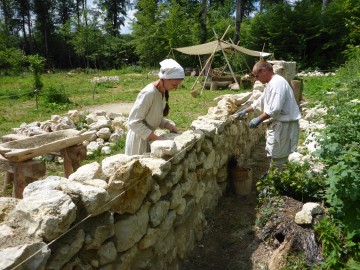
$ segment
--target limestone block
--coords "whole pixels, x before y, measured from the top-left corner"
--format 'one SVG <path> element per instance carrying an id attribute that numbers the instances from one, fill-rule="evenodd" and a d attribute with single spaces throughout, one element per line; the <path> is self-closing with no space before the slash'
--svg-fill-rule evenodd
<path id="1" fill-rule="evenodd" d="M 205 160 L 203 160 L 203 167 L 206 171 L 207 170 L 213 167 L 215 160 L 216 155 L 215 154 L 215 150 L 212 150 L 207 156 Z"/>
<path id="2" fill-rule="evenodd" d="M 182 191 L 183 196 L 188 195 L 194 196 L 195 192 L 198 187 L 196 186 L 198 185 L 197 176 L 196 172 L 189 172 L 185 179 L 187 181 L 183 183 L 181 183 Z"/>
<path id="3" fill-rule="evenodd" d="M 109 212 L 105 212 L 102 214 L 87 220 L 83 225 L 84 230 L 86 230 L 86 234 L 84 246 L 85 250 L 98 249 L 103 245 L 105 241 L 111 238 L 115 234 L 114 227 L 114 220 L 113 215 Z"/>
<path id="4" fill-rule="evenodd" d="M 189 130 L 184 132 L 178 136 L 174 138 L 174 141 L 176 145 L 178 153 L 180 151 L 189 151 L 194 145 L 198 139 L 196 135 L 193 131 L 192 131 Z"/>
<path id="5" fill-rule="evenodd" d="M 273 65 L 274 72 L 279 75 L 283 76 L 286 80 L 290 81 L 290 80 L 294 79 L 297 73 L 296 70 L 296 62 L 290 62 L 284 61 L 278 60 L 280 61 L 274 60 L 276 61 L 267 61 Z"/>
<path id="6" fill-rule="evenodd" d="M 119 130 L 115 130 L 115 132 L 110 135 L 109 142 L 115 142 L 119 140 L 121 140 L 121 139 L 126 137 L 126 134 L 124 130 L 120 129 Z"/>
<path id="7" fill-rule="evenodd" d="M 122 252 L 127 250 L 136 244 L 145 234 L 148 226 L 149 216 L 148 211 L 151 203 L 145 203 L 136 214 L 128 216 L 126 219 L 122 219 L 115 223 L 115 234 L 116 248 L 117 252 Z"/>
<path id="8" fill-rule="evenodd" d="M 108 119 L 102 119 L 104 120 L 99 120 L 95 122 L 90 124 L 89 127 L 90 130 L 100 130 L 102 128 L 108 128 L 110 129 L 112 125 L 112 121 Z"/>
<path id="9" fill-rule="evenodd" d="M 36 269 L 45 269 L 46 263 L 49 257 L 51 252 L 47 245 L 41 241 L 37 243 L 28 244 L 2 249 L 0 251 L 0 269 L 14 269 L 18 267 L 26 258 L 27 260 L 25 265 L 23 264 L 21 269 L 29 270 Z"/>
<path id="10" fill-rule="evenodd" d="M 152 156 L 159 158 L 168 157 L 166 156 L 170 157 L 174 156 L 177 154 L 177 150 L 175 142 L 171 140 L 155 140 L 157 141 L 153 141 L 150 146 L 151 148 L 151 152 Z"/>
<path id="11" fill-rule="evenodd" d="M 134 262 L 135 257 L 139 250 L 137 245 L 134 245 L 133 247 L 127 250 L 127 251 L 120 254 L 119 254 L 118 258 L 120 259 L 121 263 L 118 264 L 116 270 L 127 270 L 131 269 L 132 265 L 133 260 Z"/>
<path id="12" fill-rule="evenodd" d="M 321 206 L 317 203 L 308 202 L 310 203 L 305 203 L 302 208 L 302 210 L 295 214 L 295 222 L 298 224 L 311 224 L 313 216 L 324 213 L 324 211 Z"/>
<path id="13" fill-rule="evenodd" d="M 72 202 L 70 197 L 62 191 L 54 190 L 39 190 L 32 193 L 19 202 L 13 212 L 10 221 L 12 222 L 21 221 L 24 227 L 27 228 L 27 234 L 42 237 L 47 241 L 51 241 L 69 229 L 71 225 L 75 220 L 77 210 L 75 204 Z"/>
<path id="14" fill-rule="evenodd" d="M 90 143 L 86 145 L 87 151 L 87 152 L 91 153 L 97 151 L 101 149 L 101 147 L 100 143 L 99 143 L 95 141 L 91 141 Z"/>
<path id="15" fill-rule="evenodd" d="M 102 169 L 101 165 L 97 162 L 93 162 L 88 164 L 87 164 L 80 167 L 73 173 L 69 176 L 69 180 L 72 181 L 84 182 L 84 181 L 92 179 L 105 179 L 105 177 L 103 173 L 102 174 Z"/>
<path id="16" fill-rule="evenodd" d="M 101 116 L 106 117 L 107 116 L 107 112 L 104 110 L 95 110 L 94 113 L 96 116 L 101 117 Z"/>
<path id="17" fill-rule="evenodd" d="M 61 187 L 62 183 L 69 181 L 68 179 L 63 177 L 57 176 L 48 176 L 47 178 L 33 182 L 27 185 L 24 190 L 23 194 L 23 198 L 25 198 L 30 196 L 35 192 L 41 190 L 61 190 Z"/>
<path id="18" fill-rule="evenodd" d="M 155 203 L 161 198 L 161 194 L 159 185 L 156 183 L 155 182 L 152 188 L 151 193 L 149 197 L 151 201 L 151 202 Z"/>
<path id="19" fill-rule="evenodd" d="M 160 187 L 161 194 L 164 195 L 168 193 L 174 185 L 178 183 L 182 176 L 184 171 L 184 167 L 180 164 L 178 165 L 172 165 L 171 169 L 164 179 L 163 180 L 158 182 L 158 183 Z"/>
<path id="20" fill-rule="evenodd" d="M 186 162 L 189 171 L 195 171 L 197 166 L 198 166 L 203 162 L 199 160 L 198 161 L 197 155 L 195 149 L 188 153 L 184 162 L 184 163 Z"/>
<path id="21" fill-rule="evenodd" d="M 61 184 L 61 190 L 63 191 L 71 197 L 74 197 L 74 201 L 76 201 L 76 198 L 80 197 L 80 201 L 76 202 L 78 207 L 79 208 L 83 207 L 87 215 L 91 214 L 95 216 L 105 211 L 109 210 L 111 206 L 110 201 L 111 199 L 109 193 L 105 189 L 97 187 L 85 185 L 81 183 L 74 181 L 66 181 Z M 76 194 L 75 196 L 72 194 Z"/>
<path id="22" fill-rule="evenodd" d="M 122 122 L 126 122 L 127 120 L 126 116 L 125 118 L 124 115 L 122 113 L 112 112 L 108 112 L 107 115 L 108 118 L 113 120 L 118 119 L 119 122 L 120 119 L 124 121 Z"/>
<path id="23" fill-rule="evenodd" d="M 213 145 L 211 140 L 207 138 L 205 138 L 202 144 L 201 150 L 206 154 L 212 153 L 210 152 L 213 151 Z"/>
<path id="24" fill-rule="evenodd" d="M 101 163 L 102 170 L 105 176 L 108 178 L 115 174 L 115 173 L 119 168 L 127 163 L 132 160 L 137 158 L 137 156 L 130 156 L 123 154 L 117 154 L 119 155 L 115 155 L 108 157 L 104 158 Z"/>
<path id="25" fill-rule="evenodd" d="M 115 260 L 117 256 L 117 252 L 116 250 L 113 242 L 109 242 L 101 246 L 97 252 L 97 253 L 99 257 L 100 264 L 101 266 L 107 264 L 111 263 L 111 262 L 115 261 Z"/>
<path id="26" fill-rule="evenodd" d="M 101 148 L 101 154 L 106 155 L 110 155 L 111 153 L 111 148 L 109 146 L 105 146 Z"/>
<path id="27" fill-rule="evenodd" d="M 265 87 L 264 84 L 263 85 L 260 81 L 256 80 L 253 86 L 253 91 L 256 90 L 262 92 L 263 92 Z"/>
<path id="28" fill-rule="evenodd" d="M 76 123 L 80 122 L 80 118 L 81 116 L 78 110 L 69 110 L 67 114 L 68 117 L 75 123 Z"/>
<path id="29" fill-rule="evenodd" d="M 161 229 L 157 228 L 153 228 L 149 227 L 147 230 L 146 234 L 141 240 L 139 243 L 139 249 L 142 250 L 146 249 L 152 246 L 159 240 L 161 232 Z"/>
<path id="30" fill-rule="evenodd" d="M 144 199 L 148 193 L 150 191 L 154 181 L 152 178 L 150 169 L 141 164 L 140 160 L 133 160 L 118 169 L 114 175 L 110 177 L 108 187 L 108 191 L 110 195 L 113 199 L 111 210 L 120 214 L 127 213 L 133 214 L 139 209 L 142 204 Z"/>
<path id="31" fill-rule="evenodd" d="M 171 256 L 173 260 L 176 256 L 176 241 L 175 237 L 174 230 L 172 227 L 165 235 L 165 237 L 161 238 L 161 241 L 157 241 L 155 245 L 153 246 L 155 254 L 160 258 L 166 256 L 167 254 L 171 254 L 173 255 Z M 175 254 L 172 254 L 172 253 L 175 249 Z"/>
<path id="32" fill-rule="evenodd" d="M 212 137 L 217 133 L 217 128 L 213 125 L 207 121 L 204 121 L 201 119 L 197 120 L 194 120 L 191 125 L 191 129 L 192 128 L 196 130 L 201 130 L 205 135 L 206 136 L 211 138 Z"/>
<path id="33" fill-rule="evenodd" d="M 181 198 L 180 201 L 179 205 L 177 206 L 175 210 L 176 210 L 176 214 L 179 215 L 183 215 L 185 211 L 186 207 L 186 200 L 185 198 Z"/>
<path id="34" fill-rule="evenodd" d="M 83 230 L 79 230 L 74 234 L 75 233 L 68 234 L 63 238 L 60 240 L 61 246 L 57 241 L 56 246 L 56 247 L 50 258 L 46 269 L 53 270 L 61 270 L 64 265 L 70 261 L 73 256 L 79 252 L 82 247 L 82 245 L 84 241 L 85 234 Z"/>
<path id="35" fill-rule="evenodd" d="M 166 216 L 170 207 L 170 202 L 162 200 L 158 202 L 150 208 L 149 212 L 150 222 L 153 227 L 155 227 L 159 225 Z"/>
<path id="36" fill-rule="evenodd" d="M 171 163 L 166 161 L 167 160 L 156 158 L 141 158 L 140 161 L 141 164 L 147 167 L 151 170 L 152 174 L 155 178 L 160 180 L 163 179 L 171 168 Z"/>
<path id="37" fill-rule="evenodd" d="M 9 214 L 16 206 L 20 199 L 9 197 L 0 197 L 0 222 L 2 222 L 8 219 Z"/>
<path id="38" fill-rule="evenodd" d="M 171 195 L 170 205 L 170 209 L 173 209 L 177 207 L 181 204 L 182 194 L 182 190 L 181 185 L 176 185 L 174 189 L 172 190 Z"/>
<path id="39" fill-rule="evenodd" d="M 100 129 L 96 132 L 97 137 L 100 138 L 104 139 L 105 141 L 109 140 L 109 139 L 111 135 L 111 133 L 110 128 L 105 127 Z"/>

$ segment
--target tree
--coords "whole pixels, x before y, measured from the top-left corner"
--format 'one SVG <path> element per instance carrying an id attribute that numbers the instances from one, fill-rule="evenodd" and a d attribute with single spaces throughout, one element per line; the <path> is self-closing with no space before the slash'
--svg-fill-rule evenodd
<path id="1" fill-rule="evenodd" d="M 29 0 L 16 0 L 15 3 L 15 7 L 16 9 L 21 22 L 22 33 L 24 38 L 25 47 L 25 51 L 28 51 L 29 54 L 33 54 L 33 39 L 32 32 L 31 17 L 30 12 L 31 14 L 31 4 Z"/>
<path id="2" fill-rule="evenodd" d="M 53 20 L 53 16 L 52 16 L 54 9 L 53 2 L 50 0 L 34 0 L 34 12 L 36 15 L 36 27 L 40 34 L 40 39 L 44 47 L 43 48 L 43 52 L 49 63 L 50 58 L 49 49 L 50 49 L 49 45 L 50 39 L 54 29 Z"/>
<path id="3" fill-rule="evenodd" d="M 104 19 L 106 26 L 105 28 L 110 35 L 116 36 L 120 34 L 121 25 L 122 26 L 124 26 L 125 19 L 126 13 L 126 8 L 127 4 L 126 0 L 100 0 L 98 6 L 99 4 L 100 9 L 104 12 Z"/>

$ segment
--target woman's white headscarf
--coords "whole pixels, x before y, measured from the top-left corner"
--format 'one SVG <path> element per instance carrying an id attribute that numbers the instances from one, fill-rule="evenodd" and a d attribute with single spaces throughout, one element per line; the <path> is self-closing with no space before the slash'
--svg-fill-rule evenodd
<path id="1" fill-rule="evenodd" d="M 159 78 L 162 79 L 183 79 L 185 76 L 184 70 L 175 60 L 171 59 L 166 59 L 161 62 L 160 63 L 161 68 L 160 66 Z"/>

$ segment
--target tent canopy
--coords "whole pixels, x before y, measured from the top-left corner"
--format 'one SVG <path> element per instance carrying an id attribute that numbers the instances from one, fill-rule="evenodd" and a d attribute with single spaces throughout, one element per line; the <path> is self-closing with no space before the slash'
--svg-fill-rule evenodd
<path id="1" fill-rule="evenodd" d="M 234 49 L 238 51 L 251 56 L 260 57 L 266 57 L 271 55 L 273 53 L 262 52 L 250 50 L 240 46 L 233 44 L 227 42 L 222 40 L 217 40 L 198 45 L 190 46 L 186 47 L 176 48 L 174 49 L 185 54 L 192 55 L 202 55 L 211 54 L 215 51 L 219 51 L 223 49 L 233 48 Z"/>

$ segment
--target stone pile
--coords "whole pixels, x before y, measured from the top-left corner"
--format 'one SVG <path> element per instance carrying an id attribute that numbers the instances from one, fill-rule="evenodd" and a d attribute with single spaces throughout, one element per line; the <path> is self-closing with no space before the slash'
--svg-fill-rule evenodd
<path id="1" fill-rule="evenodd" d="M 87 148 L 88 155 L 90 155 L 96 151 L 100 151 L 104 154 L 110 154 L 110 149 L 111 143 L 113 143 L 120 139 L 125 138 L 127 129 L 127 118 L 120 113 L 115 113 L 99 110 L 89 114 L 75 110 L 71 110 L 65 115 L 52 115 L 50 120 L 47 120 L 43 122 L 35 122 L 28 124 L 24 123 L 18 128 L 12 128 L 13 132 L 18 135 L 31 136 L 40 135 L 56 131 L 69 129 L 88 130 L 96 130 L 96 132 L 88 141 L 84 142 Z"/>
<path id="2" fill-rule="evenodd" d="M 329 76 L 333 76 L 336 74 L 333 72 L 323 72 L 315 70 L 316 71 L 312 71 L 306 72 L 307 71 L 302 71 L 296 74 L 298 75 L 295 76 L 300 77 L 314 77 Z"/>
<path id="3" fill-rule="evenodd" d="M 202 238 L 207 222 L 207 218 L 228 186 L 228 172 L 229 160 L 235 157 L 242 156 L 245 161 L 260 138 L 264 136 L 265 126 L 254 129 L 248 129 L 248 121 L 258 114 L 252 112 L 246 119 L 233 121 L 230 116 L 247 102 L 255 97 L 249 92 L 232 97 L 228 96 L 221 99 L 216 107 L 210 108 L 208 114 L 193 121 L 191 129 L 181 134 L 164 134 L 162 140 L 151 143 L 151 153 L 145 155 L 131 156 L 120 154 L 107 157 L 99 163 L 95 162 L 82 166 L 67 179 L 57 176 L 50 176 L 45 179 L 33 182 L 26 187 L 22 199 L 0 198 L 0 269 L 20 268 L 18 269 L 127 269 L 179 269 L 182 262 L 193 249 L 196 241 Z M 99 123 L 108 123 L 106 117 L 95 114 L 91 119 L 98 119 L 93 123 L 104 128 Z"/>

